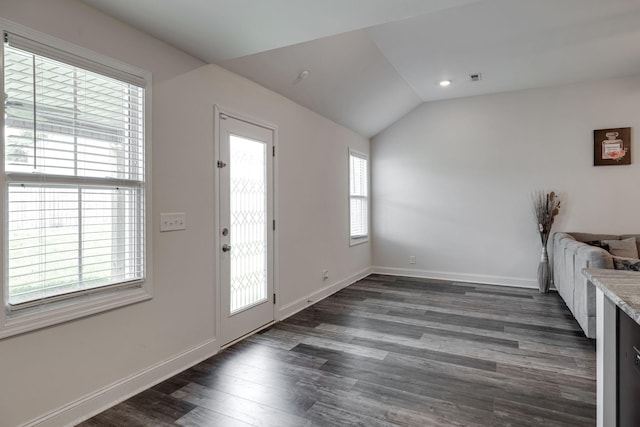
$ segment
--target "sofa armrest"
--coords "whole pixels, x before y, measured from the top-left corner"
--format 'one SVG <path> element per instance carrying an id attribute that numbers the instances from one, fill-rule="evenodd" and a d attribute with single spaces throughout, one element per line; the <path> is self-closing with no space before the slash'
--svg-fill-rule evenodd
<path id="1" fill-rule="evenodd" d="M 613 259 L 611 254 L 604 249 L 586 244 L 576 238 L 572 233 L 554 233 L 553 240 L 554 281 L 559 293 L 588 337 L 595 338 L 595 289 L 582 274 L 582 270 L 586 268 L 592 268 L 613 269 Z M 590 239 L 593 235 L 588 235 L 583 233 L 581 237 Z"/>
<path id="2" fill-rule="evenodd" d="M 574 268 L 574 260 L 576 249 L 583 244 L 579 242 L 571 235 L 563 232 L 557 232 L 553 234 L 552 261 L 552 266 L 553 282 L 555 287 L 569 308 L 573 311 Z"/>
<path id="3" fill-rule="evenodd" d="M 574 314 L 588 337 L 595 338 L 596 300 L 596 289 L 581 272 L 586 268 L 612 269 L 614 268 L 612 255 L 602 248 L 586 245 L 579 248 L 576 254 L 575 261 L 575 267 Z"/>

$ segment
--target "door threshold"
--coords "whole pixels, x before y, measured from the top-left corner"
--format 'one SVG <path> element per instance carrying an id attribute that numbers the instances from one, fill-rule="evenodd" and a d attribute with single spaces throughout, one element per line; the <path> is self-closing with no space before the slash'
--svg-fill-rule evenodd
<path id="1" fill-rule="evenodd" d="M 244 335 L 225 344 L 220 347 L 220 351 L 227 348 L 263 330 L 274 325 L 277 322 L 274 320 Z"/>

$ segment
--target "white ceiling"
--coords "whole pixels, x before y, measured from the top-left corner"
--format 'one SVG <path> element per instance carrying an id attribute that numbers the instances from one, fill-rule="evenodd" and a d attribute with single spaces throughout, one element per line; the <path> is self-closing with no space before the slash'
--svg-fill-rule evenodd
<path id="1" fill-rule="evenodd" d="M 421 103 L 426 101 L 564 84 L 591 80 L 640 74 L 640 0 L 349 0 L 181 0 L 82 0 L 109 14 L 210 63 L 215 63 L 250 79 L 366 136 L 373 136 Z M 454 83 L 447 88 L 440 88 L 438 81 L 449 78 Z M 482 72 L 482 81 L 471 82 L 468 75 Z M 302 70 L 309 70 L 309 77 L 299 81 L 298 76 Z"/>

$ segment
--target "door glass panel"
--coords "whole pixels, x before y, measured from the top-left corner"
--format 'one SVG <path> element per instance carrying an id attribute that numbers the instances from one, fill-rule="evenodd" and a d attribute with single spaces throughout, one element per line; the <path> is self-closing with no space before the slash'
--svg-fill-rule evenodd
<path id="1" fill-rule="evenodd" d="M 232 249 L 230 253 L 230 312 L 234 313 L 267 300 L 267 202 L 266 143 L 230 135 L 230 243 Z"/>

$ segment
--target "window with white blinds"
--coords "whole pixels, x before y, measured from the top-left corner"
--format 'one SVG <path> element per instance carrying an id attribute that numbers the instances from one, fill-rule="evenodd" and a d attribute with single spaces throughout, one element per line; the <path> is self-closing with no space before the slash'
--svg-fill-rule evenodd
<path id="1" fill-rule="evenodd" d="M 350 206 L 350 234 L 351 244 L 366 242 L 369 234 L 368 213 L 368 163 L 366 155 L 350 150 L 349 153 L 349 184 Z"/>
<path id="2" fill-rule="evenodd" d="M 4 118 L 5 228 L 5 302 L 10 312 L 98 291 L 140 286 L 145 277 L 145 84 L 144 79 L 10 33 L 5 33 L 3 50 Z"/>

